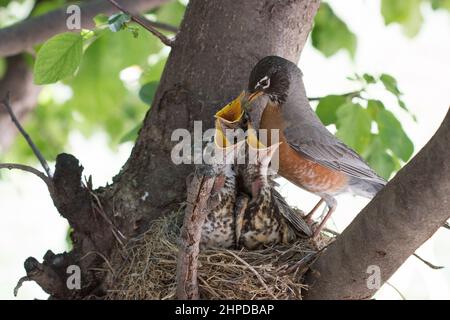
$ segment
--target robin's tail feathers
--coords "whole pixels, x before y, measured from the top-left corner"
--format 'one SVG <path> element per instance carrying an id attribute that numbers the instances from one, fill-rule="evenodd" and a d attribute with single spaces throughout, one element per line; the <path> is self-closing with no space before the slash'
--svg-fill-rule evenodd
<path id="1" fill-rule="evenodd" d="M 377 182 L 373 181 L 360 179 L 356 178 L 352 178 L 349 187 L 351 192 L 357 195 L 368 198 L 372 198 L 384 187 L 386 183 Z"/>

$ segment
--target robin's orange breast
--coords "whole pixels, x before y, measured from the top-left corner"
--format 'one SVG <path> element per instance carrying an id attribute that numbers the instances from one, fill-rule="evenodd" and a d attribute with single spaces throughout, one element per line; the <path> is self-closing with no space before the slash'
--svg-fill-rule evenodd
<path id="1" fill-rule="evenodd" d="M 345 188 L 348 182 L 348 177 L 343 173 L 321 165 L 304 157 L 287 143 L 283 134 L 284 122 L 279 107 L 269 102 L 264 111 L 261 119 L 260 128 L 268 130 L 268 144 L 272 145 L 270 129 L 279 129 L 279 138 L 282 143 L 279 148 L 279 169 L 278 174 L 300 187 L 314 193 L 337 193 Z"/>

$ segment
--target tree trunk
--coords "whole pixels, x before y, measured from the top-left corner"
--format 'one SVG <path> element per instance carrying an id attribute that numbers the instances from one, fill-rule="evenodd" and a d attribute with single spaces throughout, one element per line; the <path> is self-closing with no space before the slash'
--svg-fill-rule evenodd
<path id="1" fill-rule="evenodd" d="M 368 299 L 378 290 L 376 283 L 382 284 L 427 240 L 450 218 L 449 200 L 450 190 L 450 148 L 450 111 L 438 131 L 422 150 L 404 167 L 357 217 L 314 264 L 307 280 L 313 287 L 308 293 L 306 299 Z M 381 278 L 377 280 L 378 270 Z"/>
<path id="2" fill-rule="evenodd" d="M 141 229 L 147 226 L 147 222 L 176 207 L 186 197 L 185 178 L 193 170 L 191 165 L 175 165 L 170 158 L 171 150 L 176 142 L 171 142 L 171 133 L 178 128 L 185 128 L 192 132 L 194 120 L 202 120 L 203 130 L 212 127 L 214 112 L 240 93 L 247 85 L 250 70 L 259 59 L 267 55 L 278 55 L 297 62 L 310 30 L 313 18 L 319 6 L 319 0 L 291 0 L 287 1 L 265 0 L 248 0 L 244 1 L 226 0 L 193 0 L 188 5 L 184 19 L 170 55 L 151 109 L 147 114 L 140 134 L 131 156 L 122 171 L 116 178 L 112 191 L 116 205 L 116 215 L 124 220 L 124 227 L 130 226 Z"/>

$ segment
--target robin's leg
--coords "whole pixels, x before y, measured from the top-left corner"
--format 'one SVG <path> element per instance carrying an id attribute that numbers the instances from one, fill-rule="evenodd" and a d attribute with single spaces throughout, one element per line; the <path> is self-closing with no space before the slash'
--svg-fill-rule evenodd
<path id="1" fill-rule="evenodd" d="M 337 206 L 337 202 L 333 197 L 329 196 L 327 196 L 324 200 L 326 201 L 328 208 L 329 208 L 327 213 L 313 234 L 313 238 L 317 237 L 325 225 L 327 221 L 331 216 L 334 211 L 335 211 Z"/>
<path id="2" fill-rule="evenodd" d="M 320 200 L 313 208 L 305 217 L 305 221 L 309 223 L 310 222 L 311 222 L 313 214 L 314 214 L 324 201 L 324 200 L 322 197 Z"/>

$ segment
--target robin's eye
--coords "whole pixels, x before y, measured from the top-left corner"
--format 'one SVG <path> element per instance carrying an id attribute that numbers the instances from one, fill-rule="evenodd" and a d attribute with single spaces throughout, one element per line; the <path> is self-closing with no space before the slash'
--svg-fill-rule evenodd
<path id="1" fill-rule="evenodd" d="M 260 88 L 263 89 L 267 89 L 270 85 L 270 78 L 267 76 L 263 77 L 260 81 L 259 80 L 255 88 L 256 89 Z"/>

